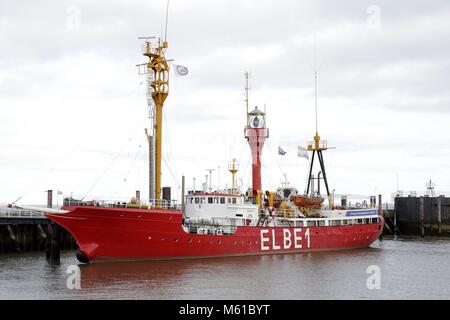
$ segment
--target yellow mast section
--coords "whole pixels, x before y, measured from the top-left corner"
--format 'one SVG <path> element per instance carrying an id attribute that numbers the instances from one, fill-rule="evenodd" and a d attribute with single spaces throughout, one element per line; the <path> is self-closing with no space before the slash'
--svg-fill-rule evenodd
<path id="1" fill-rule="evenodd" d="M 161 41 L 159 38 L 158 42 L 158 46 L 154 49 L 151 48 L 151 43 L 146 41 L 146 49 L 144 53 L 150 60 L 147 64 L 148 72 L 153 72 L 153 80 L 151 84 L 152 90 L 152 98 L 155 104 L 155 183 L 155 194 L 156 204 L 159 208 L 161 197 L 161 170 L 162 148 L 162 115 L 164 103 L 169 93 L 169 64 L 165 57 L 165 51 L 168 47 L 167 41 L 164 41 L 161 46 Z"/>

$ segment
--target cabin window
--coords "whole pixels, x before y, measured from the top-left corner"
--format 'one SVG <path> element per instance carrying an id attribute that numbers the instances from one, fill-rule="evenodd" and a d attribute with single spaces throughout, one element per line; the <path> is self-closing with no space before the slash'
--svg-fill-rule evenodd
<path id="1" fill-rule="evenodd" d="M 318 221 L 307 221 L 307 226 L 316 226 L 316 222 Z"/>
<path id="2" fill-rule="evenodd" d="M 362 224 L 362 219 L 357 219 L 357 224 Z"/>
<path id="3" fill-rule="evenodd" d="M 320 221 L 316 221 L 318 222 L 318 226 L 325 226 L 325 221 L 323 220 L 318 220 Z"/>
<path id="4" fill-rule="evenodd" d="M 221 197 L 220 199 L 220 203 L 223 204 L 225 204 L 225 197 Z"/>
<path id="5" fill-rule="evenodd" d="M 331 223 L 332 226 L 340 226 L 342 225 L 341 220 L 332 220 Z"/>
<path id="6" fill-rule="evenodd" d="M 217 204 L 219 203 L 219 198 L 218 197 L 214 197 L 214 203 Z"/>
<path id="7" fill-rule="evenodd" d="M 348 225 L 349 223 L 349 221 L 347 220 L 342 220 L 342 225 Z"/>
<path id="8" fill-rule="evenodd" d="M 232 198 L 232 203 L 235 204 L 236 204 L 236 200 L 238 200 L 236 198 Z"/>
<path id="9" fill-rule="evenodd" d="M 213 197 L 208 197 L 208 204 L 213 204 Z"/>
<path id="10" fill-rule="evenodd" d="M 231 202 L 231 198 L 227 198 L 227 203 L 230 204 Z"/>
<path id="11" fill-rule="evenodd" d="M 198 197 L 195 197 L 195 204 L 199 204 L 200 200 Z"/>
<path id="12" fill-rule="evenodd" d="M 366 218 L 363 220 L 364 224 L 368 224 L 369 223 L 369 219 L 367 218 Z"/>

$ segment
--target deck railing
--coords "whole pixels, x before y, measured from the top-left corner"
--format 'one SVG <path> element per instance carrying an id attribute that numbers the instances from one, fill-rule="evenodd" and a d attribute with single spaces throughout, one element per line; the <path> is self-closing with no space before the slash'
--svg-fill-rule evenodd
<path id="1" fill-rule="evenodd" d="M 158 208 L 166 210 L 181 210 L 181 205 L 180 207 L 175 199 L 170 201 L 166 200 L 161 200 L 151 199 L 150 201 L 146 200 L 133 199 L 132 201 L 117 200 L 105 199 L 81 200 L 72 197 L 64 198 L 64 206 L 93 206 L 97 207 L 118 208 L 141 209 L 154 209 Z"/>

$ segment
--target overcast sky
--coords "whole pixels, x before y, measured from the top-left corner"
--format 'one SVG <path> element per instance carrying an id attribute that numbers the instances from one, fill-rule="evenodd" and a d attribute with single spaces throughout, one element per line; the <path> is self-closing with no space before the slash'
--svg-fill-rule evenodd
<path id="1" fill-rule="evenodd" d="M 167 57 L 190 69 L 186 77 L 171 77 L 170 94 L 164 107 L 163 185 L 173 186 L 173 197 L 177 197 L 182 174 L 186 175 L 188 188 L 197 177 L 197 188 L 203 182 L 207 168 L 215 168 L 212 179 L 215 186 L 219 183 L 218 166 L 221 186 L 232 183 L 226 167 L 232 156 L 240 161 L 239 179 L 245 188 L 250 184 L 250 152 L 243 135 L 245 121 L 244 90 L 244 71 L 251 71 L 250 106 L 266 107 L 270 136 L 264 150 L 263 188 L 276 189 L 286 173 L 290 182 L 301 192 L 305 189 L 308 161 L 297 157 L 297 145 L 303 145 L 314 136 L 314 70 L 318 71 L 319 135 L 335 148 L 324 155 L 330 187 L 340 194 L 381 194 L 388 202 L 397 187 L 397 173 L 401 190 L 424 191 L 427 180 L 432 179 L 438 190 L 450 190 L 450 3 L 446 1 L 324 1 L 242 0 L 204 1 L 170 0 Z M 23 195 L 20 203 L 44 203 L 46 189 L 60 190 L 67 194 L 83 195 L 87 193 L 107 197 L 130 197 L 137 188 L 147 195 L 147 160 L 144 129 L 148 125 L 144 77 L 138 74 L 136 64 L 145 62 L 138 36 L 160 36 L 163 31 L 166 1 L 22 1 L 0 1 L 0 203 L 11 202 Z M 288 152 L 284 157 L 277 154 L 278 145 Z"/>

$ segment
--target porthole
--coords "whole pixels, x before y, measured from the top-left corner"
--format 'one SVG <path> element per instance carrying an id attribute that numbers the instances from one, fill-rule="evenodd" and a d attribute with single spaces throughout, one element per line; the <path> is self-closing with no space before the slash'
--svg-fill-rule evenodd
<path id="1" fill-rule="evenodd" d="M 151 240 L 153 238 L 150 236 L 149 235 L 148 240 Z"/>
<path id="2" fill-rule="evenodd" d="M 174 218 L 171 216 L 169 216 L 169 220 L 172 220 Z"/>
<path id="3" fill-rule="evenodd" d="M 166 239 L 162 236 L 161 239 L 162 241 Z"/>
<path id="4" fill-rule="evenodd" d="M 233 245 L 236 245 L 237 241 L 235 240 L 233 240 L 232 244 L 233 242 Z"/>
<path id="5" fill-rule="evenodd" d="M 217 243 L 220 244 L 223 242 L 220 240 L 218 240 Z"/>
<path id="6" fill-rule="evenodd" d="M 177 238 L 175 238 L 174 241 L 177 242 L 180 240 Z"/>
<path id="7" fill-rule="evenodd" d="M 188 239 L 188 242 L 191 243 L 192 243 L 192 239 Z"/>

